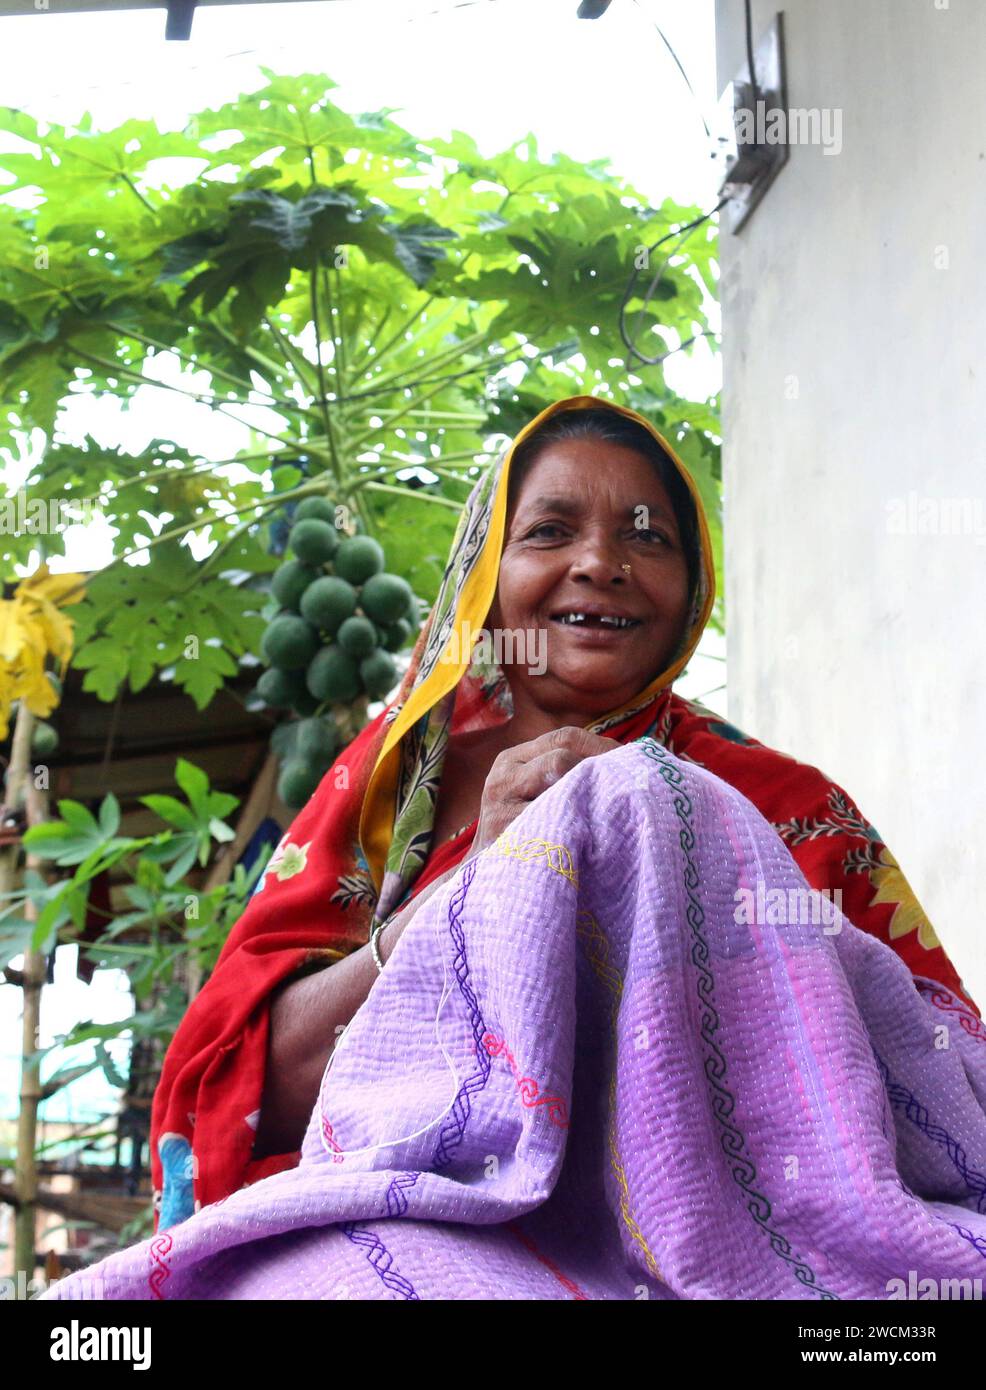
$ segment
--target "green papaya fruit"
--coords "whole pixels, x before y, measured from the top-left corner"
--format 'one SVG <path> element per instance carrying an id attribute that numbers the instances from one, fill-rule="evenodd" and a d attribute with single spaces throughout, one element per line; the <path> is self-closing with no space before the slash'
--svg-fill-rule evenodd
<path id="1" fill-rule="evenodd" d="M 356 590 L 343 579 L 333 575 L 317 579 L 305 592 L 301 600 L 301 612 L 305 619 L 315 627 L 332 635 L 336 633 L 343 622 L 354 614 L 357 603 Z"/>
<path id="2" fill-rule="evenodd" d="M 322 648 L 314 657 L 307 670 L 307 684 L 310 692 L 318 701 L 340 702 L 344 703 L 353 700 L 360 692 L 360 681 L 359 668 L 355 660 L 335 643 Z"/>
<path id="3" fill-rule="evenodd" d="M 378 649 L 362 660 L 359 665 L 359 677 L 368 695 L 375 699 L 383 699 L 397 683 L 397 669 L 392 659 L 385 651 Z"/>
<path id="4" fill-rule="evenodd" d="M 374 621 L 384 626 L 388 626 L 402 616 L 407 609 L 411 593 L 410 587 L 402 577 L 386 573 L 377 573 L 365 581 L 360 592 L 359 602 L 365 614 Z"/>
<path id="5" fill-rule="evenodd" d="M 306 565 L 297 560 L 289 560 L 283 564 L 273 573 L 270 590 L 282 608 L 298 612 L 301 596 L 309 586 L 319 575 L 320 571 L 312 566 Z"/>
<path id="6" fill-rule="evenodd" d="M 289 545 L 295 556 L 306 565 L 319 566 L 331 560 L 339 543 L 336 531 L 327 521 L 312 517 L 300 521 L 293 525 L 289 534 Z"/>
<path id="7" fill-rule="evenodd" d="M 383 550 L 376 540 L 368 536 L 354 536 L 341 541 L 334 559 L 334 569 L 336 574 L 355 585 L 363 583 L 375 574 L 383 570 L 385 559 Z"/>
<path id="8" fill-rule="evenodd" d="M 300 670 L 308 666 L 320 645 L 317 632 L 301 617 L 289 614 L 281 614 L 268 626 L 261 639 L 261 652 L 267 663 L 284 671 Z"/>
<path id="9" fill-rule="evenodd" d="M 371 653 L 378 644 L 378 635 L 376 626 L 366 617 L 353 616 L 346 619 L 340 626 L 337 633 L 337 642 L 350 655 L 356 658 L 361 658 Z"/>

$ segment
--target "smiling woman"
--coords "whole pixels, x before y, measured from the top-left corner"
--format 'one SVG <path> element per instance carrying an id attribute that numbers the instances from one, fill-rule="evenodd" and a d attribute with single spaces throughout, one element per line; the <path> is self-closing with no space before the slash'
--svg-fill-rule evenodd
<path id="1" fill-rule="evenodd" d="M 679 475 L 644 429 L 627 420 L 614 430 L 612 412 L 588 411 L 557 417 L 521 451 L 519 477 L 511 473 L 506 537 L 501 557 L 497 595 L 487 622 L 495 627 L 545 629 L 548 634 L 547 674 L 535 684 L 516 675 L 510 686 L 521 731 L 526 711 L 542 710 L 558 723 L 577 724 L 628 702 L 669 663 L 682 636 L 698 579 L 695 507 Z"/>
<path id="2" fill-rule="evenodd" d="M 944 1272 L 962 1271 L 986 1246 L 971 1179 L 986 1166 L 982 1022 L 889 850 L 846 793 L 818 770 L 772 750 L 672 691 L 712 611 L 714 576 L 708 529 L 696 487 L 670 445 L 636 412 L 589 396 L 559 401 L 531 422 L 476 485 L 460 521 L 442 585 L 396 700 L 348 747 L 294 823 L 171 1045 L 154 1103 L 152 1129 L 159 1236 L 96 1267 L 109 1297 L 481 1297 L 487 1256 L 517 1297 L 699 1297 L 876 1296 L 905 1259 L 940 1252 Z M 545 635 L 546 662 L 488 664 L 458 638 L 483 628 Z M 961 1182 L 935 1138 L 949 1124 L 947 1152 L 967 1155 Z M 753 1217 L 771 1238 L 750 1251 L 743 1222 Z M 252 1257 L 222 1264 L 222 1250 L 251 1240 Z M 690 1249 L 692 1234 L 715 1226 L 714 1249 Z M 802 1155 L 805 1185 L 788 1182 L 791 1155 Z M 63 1296 L 87 1296 L 76 1275 Z"/>
<path id="3" fill-rule="evenodd" d="M 537 634 L 546 648 L 537 666 L 514 659 L 508 670 L 511 719 L 479 733 L 452 732 L 434 825 L 435 844 L 441 844 L 454 828 L 477 818 L 484 793 L 492 800 L 488 779 L 494 759 L 555 730 L 582 728 L 588 720 L 625 705 L 671 664 L 696 598 L 700 571 L 696 506 L 681 475 L 647 429 L 609 410 L 596 408 L 557 414 L 523 443 L 512 458 L 506 501 L 506 521 L 495 595 L 484 625 L 490 633 Z M 515 785 L 503 789 L 513 815 L 493 817 L 496 833 L 516 815 L 519 801 L 533 799 L 544 787 L 532 781 L 526 755 L 514 757 Z M 567 770 L 560 753 L 548 773 Z M 519 798 L 516 779 L 521 777 L 529 795 Z M 609 739 L 595 751 L 616 745 Z"/>

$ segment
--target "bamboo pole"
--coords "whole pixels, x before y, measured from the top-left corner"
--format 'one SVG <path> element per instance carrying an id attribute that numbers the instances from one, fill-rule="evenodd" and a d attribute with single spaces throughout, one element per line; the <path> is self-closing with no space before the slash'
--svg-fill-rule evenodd
<path id="1" fill-rule="evenodd" d="M 33 1279 L 35 1266 L 38 1175 L 36 1153 L 38 1110 L 42 1095 L 39 1061 L 35 1057 L 39 1044 L 41 998 L 46 976 L 46 959 L 41 951 L 28 946 L 24 953 L 24 962 L 19 982 L 23 995 L 21 1072 L 14 1181 L 16 1208 L 14 1242 L 14 1274 L 24 1271 L 26 1284 Z M 5 801 L 8 811 L 26 807 L 28 825 L 38 824 L 46 818 L 48 791 L 36 788 L 31 773 L 31 742 L 35 721 L 24 702 L 20 702 L 8 770 Z M 36 856 L 28 854 L 25 866 L 27 870 L 40 871 L 44 862 Z M 37 916 L 33 903 L 25 904 L 25 918 L 32 922 Z"/>

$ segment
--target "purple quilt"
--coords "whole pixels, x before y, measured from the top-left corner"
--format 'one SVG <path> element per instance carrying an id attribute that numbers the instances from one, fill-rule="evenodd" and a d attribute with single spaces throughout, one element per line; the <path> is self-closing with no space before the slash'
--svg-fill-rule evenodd
<path id="1" fill-rule="evenodd" d="M 981 1024 L 951 995 L 934 1007 L 892 950 L 856 929 L 808 886 L 779 838 L 751 804 L 725 782 L 646 739 L 577 765 L 419 910 L 327 1066 L 298 1167 L 242 1189 L 181 1223 L 56 1284 L 45 1297 L 128 1299 L 854 1299 L 906 1297 L 931 1279 L 945 1297 L 969 1296 L 986 1274 L 986 1042 Z"/>

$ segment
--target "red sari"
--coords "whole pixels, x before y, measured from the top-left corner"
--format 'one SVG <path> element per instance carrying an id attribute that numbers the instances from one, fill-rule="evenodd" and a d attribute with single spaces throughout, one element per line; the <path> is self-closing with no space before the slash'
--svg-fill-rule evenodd
<path id="1" fill-rule="evenodd" d="M 265 1076 L 271 995 L 276 986 L 305 967 L 329 965 L 365 943 L 376 892 L 359 845 L 358 828 L 363 795 L 386 728 L 382 713 L 346 749 L 282 839 L 256 894 L 232 932 L 209 980 L 190 1006 L 170 1045 L 153 1103 L 151 1137 L 156 1212 L 164 1188 L 167 1226 L 238 1188 L 298 1163 L 298 1151 L 254 1160 L 252 1154 Z M 605 732 L 622 744 L 650 734 L 677 755 L 711 770 L 745 794 L 779 833 L 811 886 L 827 893 L 839 890 L 842 912 L 854 925 L 888 943 L 909 966 L 920 988 L 946 1013 L 959 1001 L 975 1008 L 890 852 L 844 791 L 816 769 L 763 746 L 717 716 L 665 689 L 643 710 Z M 475 822 L 431 853 L 408 895 L 409 899 L 465 857 L 475 836 Z M 186 1167 L 176 1177 L 175 1154 Z"/>

